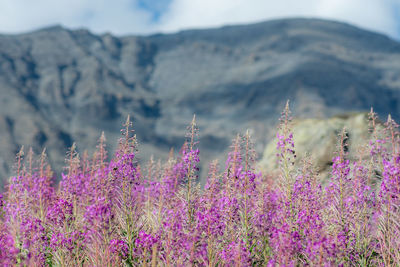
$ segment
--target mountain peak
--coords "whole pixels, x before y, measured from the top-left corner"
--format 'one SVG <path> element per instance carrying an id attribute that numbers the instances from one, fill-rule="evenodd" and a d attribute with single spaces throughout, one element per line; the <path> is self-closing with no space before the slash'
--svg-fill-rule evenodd
<path id="1" fill-rule="evenodd" d="M 119 129 L 128 114 L 132 115 L 136 133 L 142 145 L 141 158 L 146 159 L 151 154 L 167 156 L 170 147 L 179 148 L 183 143 L 186 126 L 196 113 L 200 130 L 200 148 L 205 159 L 215 159 L 228 149 L 232 138 L 245 129 L 251 129 L 259 145 L 256 149 L 262 153 L 265 136 L 273 135 L 276 121 L 287 100 L 291 99 L 293 115 L 301 117 L 327 117 L 347 111 L 368 111 L 372 105 L 382 118 L 391 113 L 396 120 L 400 117 L 400 44 L 384 36 L 341 23 L 315 19 L 289 19 L 211 29 L 184 31 L 179 33 L 136 37 L 132 38 L 93 34 L 86 30 L 70 30 L 58 25 L 24 35 L 0 36 L 0 102 L 0 158 L 7 159 L 0 167 L 0 173 L 10 174 L 14 152 L 22 145 L 31 146 L 38 152 L 46 146 L 49 158 L 56 170 L 61 171 L 67 147 L 75 141 L 81 151 L 95 147 L 101 132 L 105 132 L 108 140 L 118 140 Z M 111 143 L 109 147 L 111 152 L 117 144 Z M 71 34 L 53 34 L 66 31 Z"/>
<path id="2" fill-rule="evenodd" d="M 68 29 L 62 25 L 60 24 L 53 24 L 55 25 L 51 25 L 47 27 L 41 28 L 33 32 L 48 32 L 65 31 L 69 31 L 69 29 Z"/>

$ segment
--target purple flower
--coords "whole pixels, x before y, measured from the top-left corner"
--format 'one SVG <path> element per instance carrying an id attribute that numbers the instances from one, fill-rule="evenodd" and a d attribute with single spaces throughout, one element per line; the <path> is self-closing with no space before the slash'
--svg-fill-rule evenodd
<path id="1" fill-rule="evenodd" d="M 117 239 L 112 239 L 109 246 L 111 252 L 116 254 L 123 258 L 124 259 L 128 257 L 129 249 L 127 244 L 125 241 Z"/>
<path id="2" fill-rule="evenodd" d="M 73 215 L 73 206 L 69 201 L 62 199 L 60 199 L 48 208 L 47 219 L 55 225 L 61 227 L 65 225 L 70 225 L 73 220 L 74 220 Z"/>

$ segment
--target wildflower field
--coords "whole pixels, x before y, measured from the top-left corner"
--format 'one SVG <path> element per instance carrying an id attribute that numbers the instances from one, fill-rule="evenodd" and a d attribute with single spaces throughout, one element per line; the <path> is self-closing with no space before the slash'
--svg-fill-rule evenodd
<path id="1" fill-rule="evenodd" d="M 195 119 L 188 129 L 187 140 L 176 158 L 172 153 L 168 160 L 162 164 L 151 159 L 146 165 L 139 165 L 135 159 L 137 143 L 128 118 L 124 127 L 118 150 L 108 159 L 103 134 L 93 156 L 78 155 L 74 146 L 68 152 L 65 171 L 59 184 L 53 184 L 54 175 L 47 163 L 45 152 L 35 157 L 30 150 L 23 159 L 23 150 L 17 155 L 15 176 L 11 177 L 0 200 L 0 266 L 7 266 L 394 266 L 400 266 L 400 137 L 397 124 L 389 117 L 382 130 L 376 126 L 378 122 L 374 112 L 370 113 L 371 139 L 360 152 L 358 160 L 349 162 L 346 153 L 346 135 L 345 130 L 338 138 L 337 154 L 333 155 L 331 175 L 328 181 L 321 181 L 310 157 L 296 162 L 296 150 L 290 127 L 290 113 L 288 105 L 282 115 L 277 135 L 277 171 L 263 174 L 257 171 L 255 154 L 249 133 L 235 138 L 225 164 L 215 162 L 210 165 L 205 188 L 200 187 L 198 175 L 200 156 Z"/>

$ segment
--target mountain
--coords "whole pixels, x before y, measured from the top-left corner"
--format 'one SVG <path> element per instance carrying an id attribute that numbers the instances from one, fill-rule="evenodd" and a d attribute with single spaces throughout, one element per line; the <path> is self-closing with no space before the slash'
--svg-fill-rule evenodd
<path id="1" fill-rule="evenodd" d="M 383 35 L 363 30 L 344 23 L 312 19 L 284 19 L 249 25 L 231 26 L 213 29 L 183 31 L 175 34 L 160 34 L 149 36 L 114 36 L 110 34 L 96 35 L 86 30 L 70 30 L 57 26 L 19 35 L 0 35 L 0 175 L 5 178 L 12 173 L 13 157 L 21 145 L 30 146 L 37 152 L 46 147 L 50 162 L 60 173 L 67 148 L 76 142 L 79 150 L 93 151 L 102 130 L 107 135 L 109 151 L 113 151 L 120 135 L 119 131 L 128 114 L 132 114 L 134 127 L 140 143 L 140 158 L 147 159 L 151 153 L 163 157 L 171 147 L 178 149 L 183 144 L 186 127 L 195 113 L 200 131 L 200 149 L 204 165 L 210 159 L 218 157 L 230 146 L 231 140 L 237 133 L 250 129 L 257 143 L 256 150 L 262 152 L 267 139 L 275 132 L 275 125 L 286 100 L 290 98 L 293 114 L 298 117 L 314 117 L 323 118 L 347 111 L 364 111 L 373 106 L 381 117 L 391 113 L 394 118 L 400 119 L 400 43 Z"/>

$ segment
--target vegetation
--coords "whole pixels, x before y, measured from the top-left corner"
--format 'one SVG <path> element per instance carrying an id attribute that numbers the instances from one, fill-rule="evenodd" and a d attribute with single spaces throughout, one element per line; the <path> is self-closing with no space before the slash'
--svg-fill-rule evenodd
<path id="1" fill-rule="evenodd" d="M 90 159 L 86 153 L 80 157 L 73 145 L 67 156 L 67 166 L 57 187 L 53 185 L 53 173 L 47 164 L 45 152 L 36 159 L 31 150 L 23 160 L 23 150 L 17 155 L 15 176 L 10 179 L 4 195 L 0 197 L 0 265 L 5 266 L 190 266 L 306 266 L 400 266 L 400 214 L 400 137 L 397 124 L 389 117 L 382 132 L 376 128 L 376 115 L 371 111 L 370 118 L 372 138 L 360 152 L 359 160 L 351 163 L 346 157 L 346 132 L 341 132 L 337 152 L 334 156 L 330 181 L 322 183 L 309 158 L 295 165 L 295 146 L 290 128 L 290 110 L 286 105 L 278 131 L 277 160 L 279 175 L 274 176 L 257 172 L 250 134 L 237 135 L 222 172 L 217 161 L 211 164 L 205 187 L 201 189 L 198 180 L 199 151 L 197 147 L 197 129 L 195 119 L 190 125 L 186 142 L 176 158 L 172 153 L 165 164 L 150 159 L 146 168 L 135 162 L 137 143 L 128 117 L 116 154 L 108 161 L 104 134 L 100 138 L 97 150 Z"/>

